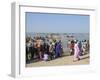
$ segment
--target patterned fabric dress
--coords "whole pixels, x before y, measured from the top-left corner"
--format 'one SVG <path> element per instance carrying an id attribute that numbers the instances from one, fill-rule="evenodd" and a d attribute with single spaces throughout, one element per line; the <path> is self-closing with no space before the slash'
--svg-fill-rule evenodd
<path id="1" fill-rule="evenodd" d="M 74 47 L 74 60 L 76 60 L 80 59 L 79 56 L 80 51 L 77 43 L 76 43 Z"/>

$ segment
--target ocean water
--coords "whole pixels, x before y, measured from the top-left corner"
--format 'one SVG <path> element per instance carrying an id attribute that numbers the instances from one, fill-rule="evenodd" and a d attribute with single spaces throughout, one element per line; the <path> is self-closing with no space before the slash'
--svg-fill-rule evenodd
<path id="1" fill-rule="evenodd" d="M 60 36 L 62 40 L 68 40 L 68 38 L 70 38 L 72 35 L 73 38 L 81 41 L 87 39 L 85 40 L 89 40 L 89 33 L 26 33 L 26 38 L 27 36 L 34 37 L 37 35 L 37 34 L 42 37 L 46 37 L 48 35 L 59 35 Z M 69 36 L 69 37 L 68 37 L 68 36 Z"/>

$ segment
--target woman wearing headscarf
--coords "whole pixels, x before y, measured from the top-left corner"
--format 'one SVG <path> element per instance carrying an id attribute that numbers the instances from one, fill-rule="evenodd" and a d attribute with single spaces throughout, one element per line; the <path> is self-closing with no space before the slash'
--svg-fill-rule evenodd
<path id="1" fill-rule="evenodd" d="M 78 45 L 78 41 L 75 40 L 74 51 L 74 57 L 73 61 L 75 61 L 80 60 L 80 56 L 79 55 L 80 51 Z"/>
<path id="2" fill-rule="evenodd" d="M 82 45 L 81 41 L 78 42 L 79 52 L 80 50 L 79 55 L 82 56 Z"/>
<path id="3" fill-rule="evenodd" d="M 56 54 L 55 57 L 57 58 L 61 56 L 62 49 L 61 42 L 60 40 L 59 43 L 58 41 L 55 48 L 56 52 L 55 50 Z"/>

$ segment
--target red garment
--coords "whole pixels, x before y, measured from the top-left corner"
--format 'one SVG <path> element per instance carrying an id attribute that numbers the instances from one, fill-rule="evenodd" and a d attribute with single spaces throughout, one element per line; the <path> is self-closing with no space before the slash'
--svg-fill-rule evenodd
<path id="1" fill-rule="evenodd" d="M 71 43 L 70 45 L 70 49 L 74 49 L 74 43 Z"/>

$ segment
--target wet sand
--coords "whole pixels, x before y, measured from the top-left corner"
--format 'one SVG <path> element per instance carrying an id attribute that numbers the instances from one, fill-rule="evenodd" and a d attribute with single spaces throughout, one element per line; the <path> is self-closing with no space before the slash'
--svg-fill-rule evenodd
<path id="1" fill-rule="evenodd" d="M 69 65 L 82 65 L 89 64 L 89 54 L 85 54 L 87 55 L 84 55 L 80 57 L 81 59 L 81 60 L 74 62 L 73 61 L 73 56 L 64 56 L 50 61 L 40 61 L 32 63 L 26 64 L 26 67 L 36 67 L 49 66 L 56 66 Z"/>

